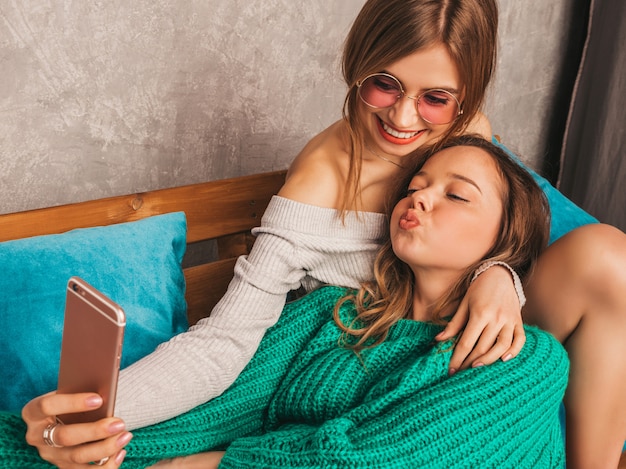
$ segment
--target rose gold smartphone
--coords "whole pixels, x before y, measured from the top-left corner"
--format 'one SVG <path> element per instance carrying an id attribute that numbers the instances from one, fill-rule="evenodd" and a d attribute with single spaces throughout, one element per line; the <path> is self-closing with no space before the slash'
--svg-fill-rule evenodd
<path id="1" fill-rule="evenodd" d="M 67 424 L 95 421 L 113 415 L 125 324 L 125 314 L 121 307 L 79 277 L 72 277 L 67 284 L 64 326 L 57 392 L 62 393 L 93 392 L 98 393 L 103 399 L 103 405 L 98 409 L 91 411 L 57 416 L 60 421 Z"/>

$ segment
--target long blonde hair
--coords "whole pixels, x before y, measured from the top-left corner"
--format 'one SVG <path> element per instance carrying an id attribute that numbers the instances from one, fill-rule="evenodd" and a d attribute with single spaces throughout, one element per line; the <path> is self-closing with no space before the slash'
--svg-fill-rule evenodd
<path id="1" fill-rule="evenodd" d="M 342 212 L 359 208 L 361 157 L 364 144 L 363 123 L 357 110 L 359 105 L 356 82 L 370 74 L 382 71 L 391 64 L 419 50 L 439 43 L 444 45 L 458 68 L 465 91 L 461 106 L 463 113 L 452 124 L 440 141 L 463 132 L 482 106 L 487 88 L 496 64 L 498 12 L 496 0 L 370 0 L 365 3 L 353 24 L 345 42 L 342 63 L 343 76 L 348 88 L 343 110 L 343 117 L 348 127 L 349 139 L 350 166 L 342 208 Z"/>
<path id="2" fill-rule="evenodd" d="M 492 158 L 503 180 L 502 199 L 503 213 L 499 233 L 491 249 L 484 257 L 469 265 L 458 280 L 435 306 L 432 321 L 443 323 L 442 312 L 448 311 L 450 306 L 461 300 L 469 288 L 471 277 L 480 264 L 489 260 L 507 262 L 522 278 L 529 273 L 534 263 L 547 244 L 549 237 L 550 211 L 547 199 L 530 174 L 515 161 L 501 148 L 479 136 L 463 135 L 449 138 L 438 147 L 421 148 L 409 156 L 413 163 L 412 167 L 397 185 L 387 211 L 389 219 L 396 203 L 406 196 L 406 189 L 413 176 L 419 171 L 426 161 L 440 150 L 455 146 L 470 146 L 484 149 Z M 410 317 L 411 313 L 415 280 L 412 270 L 394 254 L 388 235 L 374 263 L 374 280 L 364 283 L 358 291 L 341 299 L 335 307 L 334 316 L 336 322 L 344 333 L 345 342 L 357 351 L 382 342 L 386 337 L 390 327 L 400 319 Z M 344 325 L 339 316 L 339 307 L 349 300 L 356 305 L 357 316 L 354 322 Z"/>

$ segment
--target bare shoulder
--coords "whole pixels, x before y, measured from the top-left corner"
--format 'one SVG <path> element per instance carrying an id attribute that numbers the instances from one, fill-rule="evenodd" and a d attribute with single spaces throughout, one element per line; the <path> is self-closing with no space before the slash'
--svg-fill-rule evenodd
<path id="1" fill-rule="evenodd" d="M 487 117 L 479 111 L 469 124 L 467 128 L 467 133 L 473 133 L 481 135 L 485 138 L 490 140 L 492 136 L 492 130 L 491 125 Z"/>
<path id="2" fill-rule="evenodd" d="M 279 192 L 280 196 L 303 203 L 330 208 L 337 208 L 341 197 L 349 157 L 345 147 L 343 135 L 343 123 L 339 121 L 326 129 L 312 139 L 295 158 L 289 169 L 285 183 Z"/>

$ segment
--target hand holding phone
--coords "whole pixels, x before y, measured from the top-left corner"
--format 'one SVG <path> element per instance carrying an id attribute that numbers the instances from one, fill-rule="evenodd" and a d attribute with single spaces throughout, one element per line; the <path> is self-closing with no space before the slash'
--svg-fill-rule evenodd
<path id="1" fill-rule="evenodd" d="M 125 324 L 125 314 L 121 307 L 79 277 L 72 277 L 67 284 L 64 325 L 57 393 L 96 392 L 102 397 L 103 403 L 100 408 L 92 411 L 61 415 L 56 418 L 65 424 L 97 421 L 102 418 L 113 416 Z"/>

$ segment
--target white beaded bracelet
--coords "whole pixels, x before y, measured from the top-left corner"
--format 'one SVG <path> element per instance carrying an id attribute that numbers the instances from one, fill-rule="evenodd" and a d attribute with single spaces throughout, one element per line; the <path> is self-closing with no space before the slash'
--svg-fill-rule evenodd
<path id="1" fill-rule="evenodd" d="M 514 287 L 516 291 L 520 305 L 520 309 L 524 306 L 526 302 L 526 298 L 524 294 L 523 287 L 520 279 L 518 275 L 507 263 L 500 261 L 487 261 L 479 266 L 475 272 L 472 278 L 470 283 L 472 283 L 479 275 L 487 270 L 493 266 L 498 265 L 502 266 L 508 269 L 511 274 L 513 278 Z"/>

